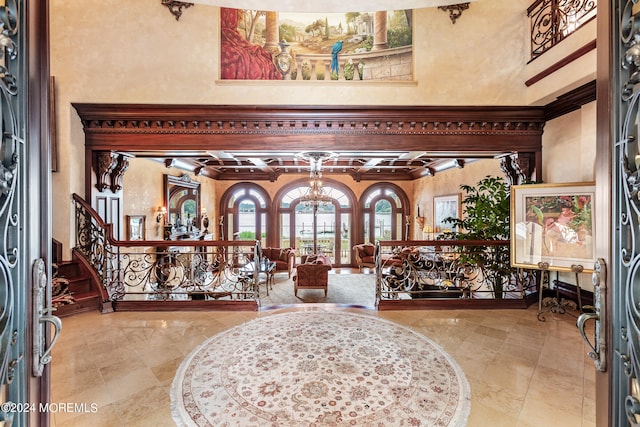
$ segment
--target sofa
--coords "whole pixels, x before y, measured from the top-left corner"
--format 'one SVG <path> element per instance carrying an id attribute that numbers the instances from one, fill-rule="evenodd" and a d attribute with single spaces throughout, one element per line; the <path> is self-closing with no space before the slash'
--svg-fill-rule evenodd
<path id="1" fill-rule="evenodd" d="M 312 255 L 306 257 L 305 262 L 298 265 L 295 268 L 293 276 L 294 286 L 294 295 L 297 296 L 298 289 L 322 289 L 326 298 L 328 291 L 328 271 L 332 269 L 329 256 L 323 255 Z"/>
<path id="2" fill-rule="evenodd" d="M 292 273 L 295 266 L 295 250 L 291 248 L 279 248 L 267 247 L 262 249 L 262 257 L 267 257 L 270 261 L 275 262 L 275 271 L 278 272 L 286 271 L 290 278 Z"/>

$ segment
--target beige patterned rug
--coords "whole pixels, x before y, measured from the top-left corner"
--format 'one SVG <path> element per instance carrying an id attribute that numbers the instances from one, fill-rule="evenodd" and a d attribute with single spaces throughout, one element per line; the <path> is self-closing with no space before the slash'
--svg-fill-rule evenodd
<path id="1" fill-rule="evenodd" d="M 328 279 L 328 290 L 326 298 L 323 290 L 309 289 L 300 289 L 297 296 L 294 295 L 294 281 L 285 274 L 276 274 L 275 283 L 270 288 L 267 297 L 265 284 L 260 284 L 260 307 L 265 308 L 282 305 L 310 303 L 324 303 L 353 305 L 371 307 L 375 307 L 375 274 L 335 274 L 330 272 Z"/>
<path id="2" fill-rule="evenodd" d="M 429 339 L 403 326 L 371 316 L 331 311 L 309 311 L 275 314 L 264 316 L 211 337 L 194 350 L 181 364 L 174 379 L 171 394 L 173 418 L 179 426 L 465 426 L 470 409 L 470 389 L 463 372 L 452 358 Z"/>

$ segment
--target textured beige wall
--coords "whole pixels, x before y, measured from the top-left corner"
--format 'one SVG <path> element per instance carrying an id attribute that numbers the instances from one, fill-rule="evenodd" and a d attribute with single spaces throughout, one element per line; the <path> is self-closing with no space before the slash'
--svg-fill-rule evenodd
<path id="1" fill-rule="evenodd" d="M 543 172 L 542 181 L 549 183 L 584 182 L 593 181 L 595 177 L 596 134 L 595 130 L 596 110 L 595 101 L 573 112 L 557 118 L 546 123 L 543 138 Z"/>
<path id="2" fill-rule="evenodd" d="M 260 104 L 297 105 L 523 105 L 527 103 L 526 74 L 525 69 L 528 53 L 526 9 L 531 0 L 496 0 L 476 2 L 453 25 L 445 13 L 434 8 L 414 10 L 414 82 L 228 82 L 216 81 L 219 74 L 218 8 L 200 5 L 185 10 L 178 22 L 158 0 L 86 0 L 81 3 L 69 0 L 50 0 L 51 72 L 56 78 L 56 104 L 59 150 L 59 172 L 53 174 L 53 234 L 68 250 L 73 243 L 72 231 L 73 215 L 69 201 L 70 193 L 84 194 L 84 136 L 81 124 L 71 102 L 113 103 Z"/>
<path id="3" fill-rule="evenodd" d="M 460 193 L 464 199 L 465 194 L 460 189 L 461 184 L 473 185 L 483 178 L 488 175 L 499 177 L 505 177 L 500 167 L 500 161 L 495 159 L 487 159 L 467 164 L 463 169 L 450 169 L 436 174 L 432 177 L 425 177 L 415 181 L 413 198 L 414 202 L 413 210 L 414 214 L 412 220 L 415 220 L 417 207 L 419 207 L 421 216 L 425 218 L 425 224 L 433 226 L 433 198 L 437 196 L 451 195 Z M 424 239 L 428 237 L 414 227 L 413 232 L 414 239 Z"/>

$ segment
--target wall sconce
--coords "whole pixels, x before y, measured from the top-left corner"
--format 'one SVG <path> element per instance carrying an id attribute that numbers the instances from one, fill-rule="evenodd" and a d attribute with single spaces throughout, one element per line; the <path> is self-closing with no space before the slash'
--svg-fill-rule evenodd
<path id="1" fill-rule="evenodd" d="M 209 218 L 208 220 L 207 211 L 206 207 L 201 209 L 201 213 L 202 225 L 204 230 L 203 231 L 204 234 L 208 234 Z"/>
<path id="2" fill-rule="evenodd" d="M 159 207 L 157 216 L 156 221 L 157 219 L 157 223 L 159 223 L 164 220 L 165 217 L 166 219 L 167 212 L 166 207 L 162 206 L 160 207 Z"/>

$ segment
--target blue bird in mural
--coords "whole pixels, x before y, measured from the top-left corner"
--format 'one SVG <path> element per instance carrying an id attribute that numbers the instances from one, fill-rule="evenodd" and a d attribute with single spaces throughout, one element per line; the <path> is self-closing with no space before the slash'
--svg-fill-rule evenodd
<path id="1" fill-rule="evenodd" d="M 339 40 L 333 45 L 331 53 L 332 54 L 331 69 L 331 73 L 335 72 L 336 76 L 339 72 L 338 58 L 338 54 L 342 49 L 343 45 L 343 41 Z"/>

